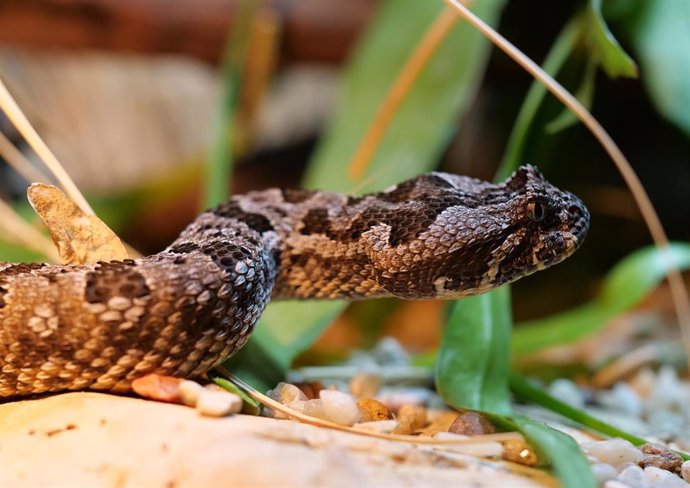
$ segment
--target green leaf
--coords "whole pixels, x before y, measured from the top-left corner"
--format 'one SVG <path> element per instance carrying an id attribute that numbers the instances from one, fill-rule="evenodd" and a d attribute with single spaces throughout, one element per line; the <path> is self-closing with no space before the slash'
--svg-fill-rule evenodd
<path id="1" fill-rule="evenodd" d="M 507 414 L 511 411 L 508 387 L 509 346 L 511 327 L 510 288 L 505 286 L 486 294 L 470 297 L 454 303 L 443 336 L 436 363 L 436 380 L 437 390 L 445 402 L 456 408 L 479 410 L 496 414 Z"/>
<path id="2" fill-rule="evenodd" d="M 560 314 L 519 324 L 514 332 L 511 347 L 512 353 L 515 358 L 528 355 L 546 347 L 571 343 L 581 339 L 601 329 L 613 318 L 634 306 L 647 296 L 667 274 L 669 262 L 656 247 L 648 247 L 639 250 L 625 258 L 610 271 L 604 282 L 600 293 L 592 302 L 572 309 Z M 672 243 L 668 256 L 677 267 L 684 270 L 690 268 L 690 244 L 680 243 Z"/>
<path id="3" fill-rule="evenodd" d="M 688 51 L 690 47 L 690 3 L 682 0 L 647 0 L 645 8 L 641 9 L 635 26 L 631 31 L 632 40 L 638 54 L 643 76 L 641 76 L 659 112 L 690 136 L 690 64 Z"/>
<path id="4" fill-rule="evenodd" d="M 517 428 L 535 448 L 540 458 L 549 461 L 555 473 L 561 482 L 561 488 L 596 488 L 598 484 L 592 471 L 590 464 L 574 439 L 568 435 L 539 422 L 520 416 L 513 419 Z"/>
<path id="5" fill-rule="evenodd" d="M 364 191 L 380 189 L 434 168 L 452 133 L 456 130 L 458 122 L 473 100 L 488 59 L 490 44 L 484 37 L 466 22 L 459 21 L 441 45 L 419 77 L 397 112 L 373 158 L 363 185 L 350 181 L 347 172 L 347 166 L 370 123 L 392 84 L 417 44 L 444 6 L 442 2 L 411 0 L 389 0 L 382 3 L 376 17 L 371 24 L 345 74 L 338 110 L 309 167 L 306 181 L 309 186 L 348 191 L 357 184 L 358 190 Z M 474 3 L 473 11 L 489 23 L 495 25 L 505 0 L 484 0 Z"/>
<path id="6" fill-rule="evenodd" d="M 600 62 L 604 70 L 610 78 L 616 78 L 621 76 L 635 78 L 638 76 L 638 70 L 636 64 L 624 51 L 610 31 L 605 21 L 601 11 L 601 0 L 590 0 L 587 11 L 588 24 L 589 24 L 590 41 L 595 54 Z"/>

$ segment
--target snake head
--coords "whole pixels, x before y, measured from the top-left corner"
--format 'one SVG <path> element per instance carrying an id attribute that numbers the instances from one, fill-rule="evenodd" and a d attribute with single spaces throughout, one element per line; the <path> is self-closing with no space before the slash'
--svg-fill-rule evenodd
<path id="1" fill-rule="evenodd" d="M 549 183 L 537 169 L 529 164 L 521 167 L 500 186 L 509 196 L 505 204 L 507 215 L 512 215 L 511 222 L 506 222 L 507 228 L 501 234 L 502 245 L 494 252 L 495 257 L 489 274 L 494 275 L 497 284 L 510 282 L 558 263 L 571 256 L 582 243 L 589 228 L 589 213 L 583 202 L 571 193 L 560 189 Z"/>
<path id="2" fill-rule="evenodd" d="M 373 249 L 379 248 L 370 254 L 379 282 L 390 294 L 403 298 L 454 298 L 482 293 L 560 262 L 572 254 L 581 244 L 588 229 L 589 214 L 582 201 L 575 196 L 552 185 L 531 165 L 521 167 L 502 184 L 494 184 L 466 177 L 442 173 L 421 176 L 378 195 L 378 199 L 384 201 L 393 197 L 399 202 L 396 217 L 388 220 L 386 225 L 373 228 L 369 236 Z"/>

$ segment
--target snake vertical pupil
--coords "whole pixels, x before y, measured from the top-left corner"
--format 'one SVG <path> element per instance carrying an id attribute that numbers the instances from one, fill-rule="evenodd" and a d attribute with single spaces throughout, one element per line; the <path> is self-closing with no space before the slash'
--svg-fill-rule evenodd
<path id="1" fill-rule="evenodd" d="M 542 202 L 537 201 L 531 202 L 528 206 L 528 212 L 531 219 L 532 220 L 537 223 L 543 221 L 546 216 L 547 210 L 546 205 Z"/>

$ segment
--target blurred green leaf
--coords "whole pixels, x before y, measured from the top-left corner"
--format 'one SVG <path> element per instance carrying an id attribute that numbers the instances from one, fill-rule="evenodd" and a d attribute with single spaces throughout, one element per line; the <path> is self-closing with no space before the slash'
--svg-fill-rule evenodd
<path id="1" fill-rule="evenodd" d="M 432 169 L 464 111 L 468 108 L 489 56 L 489 43 L 468 24 L 460 22 L 450 33 L 417 81 L 388 128 L 368 173 L 376 177 L 357 189 L 361 191 L 375 190 Z M 441 2 L 420 2 L 416 0 L 389 0 L 383 3 L 347 69 L 339 108 L 308 169 L 305 186 L 336 191 L 350 191 L 355 184 L 347 179 L 347 166 L 369 123 L 391 84 L 423 35 L 444 6 Z M 276 377 L 276 368 L 286 370 L 297 355 L 307 349 L 326 327 L 346 306 L 345 302 L 284 302 L 270 304 L 260 321 L 247 349 L 253 354 L 259 348 L 265 360 L 261 369 L 246 368 L 244 360 L 250 360 L 249 354 L 241 352 L 228 366 L 249 382 L 248 375 L 254 375 L 256 383 L 270 384 L 268 377 Z M 505 0 L 488 0 L 477 3 L 476 12 L 494 24 Z"/>
<path id="2" fill-rule="evenodd" d="M 571 343 L 581 339 L 601 329 L 613 318 L 637 304 L 652 291 L 665 276 L 668 269 L 668 262 L 656 247 L 648 247 L 637 251 L 624 259 L 611 270 L 604 282 L 600 293 L 592 302 L 557 315 L 518 324 L 513 334 L 511 349 L 514 357 L 525 356 L 546 347 Z M 669 255 L 679 269 L 690 269 L 690 244 L 680 243 L 672 243 Z"/>
<path id="3" fill-rule="evenodd" d="M 451 135 L 457 128 L 460 119 L 471 103 L 488 60 L 490 43 L 468 23 L 460 21 L 453 29 L 420 75 L 389 126 L 364 179 L 365 184 L 356 188 L 361 191 L 377 190 L 434 168 Z M 346 72 L 338 110 L 319 146 L 308 170 L 306 181 L 308 186 L 347 191 L 358 183 L 348 180 L 347 166 L 370 123 L 392 84 L 420 39 L 436 17 L 445 7 L 441 1 L 389 0 L 382 3 L 377 16 L 372 22 Z M 489 23 L 495 25 L 505 0 L 484 0 L 474 3 L 473 11 Z"/>
<path id="4" fill-rule="evenodd" d="M 646 0 L 646 8 L 641 9 L 630 34 L 639 57 L 642 71 L 642 79 L 650 93 L 651 97 L 659 112 L 690 136 L 690 2 L 681 0 Z"/>
<path id="5" fill-rule="evenodd" d="M 561 488 L 595 488 L 599 486 L 594 476 L 589 462 L 574 439 L 568 435 L 550 427 L 544 423 L 535 421 L 525 417 L 520 416 L 512 419 L 516 427 L 536 449 L 537 453 L 541 459 L 549 462 L 561 483 Z"/>
<path id="6" fill-rule="evenodd" d="M 590 0 L 587 11 L 587 17 L 589 26 L 588 31 L 590 35 L 591 46 L 595 53 L 604 70 L 610 78 L 614 78 L 622 76 L 636 78 L 638 75 L 638 70 L 636 64 L 625 52 L 610 31 L 605 21 L 601 11 L 601 6 L 602 0 Z"/>
<path id="7" fill-rule="evenodd" d="M 594 95 L 597 66 L 596 62 L 589 60 L 585 68 L 582 80 L 574 95 L 587 109 L 591 108 Z M 573 112 L 565 107 L 560 114 L 545 127 L 546 132 L 550 134 L 554 134 L 563 130 L 579 122 L 579 120 Z"/>
<path id="8" fill-rule="evenodd" d="M 203 208 L 213 207 L 227 200 L 229 196 L 230 183 L 232 174 L 233 154 L 233 137 L 236 107 L 241 87 L 243 69 L 245 65 L 244 61 L 249 48 L 251 27 L 254 20 L 257 9 L 260 4 L 259 0 L 241 0 L 238 4 L 237 14 L 232 25 L 232 30 L 224 50 L 221 72 L 221 90 L 218 110 L 215 121 L 213 138 L 208 155 L 203 190 Z"/>
<path id="9" fill-rule="evenodd" d="M 446 403 L 456 408 L 479 410 L 496 414 L 509 414 L 511 410 L 508 387 L 509 347 L 511 325 L 510 288 L 506 286 L 497 289 L 489 293 L 471 297 L 455 302 L 452 306 L 450 316 L 446 324 L 436 362 L 436 389 Z"/>

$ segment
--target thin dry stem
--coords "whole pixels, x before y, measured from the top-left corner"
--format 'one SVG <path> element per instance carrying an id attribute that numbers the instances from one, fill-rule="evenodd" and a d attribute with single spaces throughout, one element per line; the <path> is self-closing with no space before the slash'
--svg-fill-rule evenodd
<path id="1" fill-rule="evenodd" d="M 511 432 L 473 436 L 469 438 L 451 439 L 436 439 L 429 437 L 424 437 L 408 435 L 389 434 L 357 429 L 309 416 L 290 408 L 263 394 L 246 383 L 223 367 L 217 367 L 216 370 L 238 387 L 245 391 L 250 397 L 267 407 L 280 412 L 291 418 L 307 424 L 372 437 L 388 440 L 421 444 L 431 444 L 435 445 L 450 444 L 474 444 L 488 442 L 503 442 L 515 440 L 524 441 L 524 437 L 519 433 Z"/>
<path id="2" fill-rule="evenodd" d="M 624 155 L 606 131 L 585 107 L 561 85 L 544 71 L 528 57 L 492 28 L 476 16 L 458 0 L 443 0 L 449 5 L 456 9 L 458 13 L 541 83 L 558 99 L 576 115 L 602 145 L 613 161 L 631 192 L 638 206 L 654 242 L 660 251 L 663 259 L 665 259 L 669 270 L 667 275 L 679 322 L 686 353 L 686 358 L 690 365 L 690 300 L 681 275 L 672 257 L 668 239 L 658 216 L 642 184 Z"/>
<path id="3" fill-rule="evenodd" d="M 348 171 L 350 177 L 354 182 L 362 177 L 369 165 L 392 119 L 422 71 L 456 22 L 458 17 L 451 8 L 446 8 L 440 13 L 426 32 L 396 78 L 374 116 L 349 164 Z M 465 0 L 466 4 L 470 0 Z"/>
<path id="4" fill-rule="evenodd" d="M 12 143 L 1 131 L 0 134 L 0 156 L 19 174 L 25 179 L 30 182 L 38 182 L 49 183 L 50 179 L 31 163 Z"/>
<path id="5" fill-rule="evenodd" d="M 44 235 L 18 215 L 15 210 L 0 198 L 0 227 L 5 238 L 13 238 L 13 240 L 35 251 L 44 255 L 54 262 L 59 262 L 59 257 L 56 249 L 52 242 Z"/>
<path id="6" fill-rule="evenodd" d="M 54 175 L 65 191 L 75 203 L 77 203 L 84 213 L 88 215 L 94 215 L 94 211 L 90 206 L 71 178 L 48 147 L 40 137 L 21 110 L 1 79 L 0 80 L 0 108 L 14 125 L 34 151 L 39 156 L 46 166 Z"/>

